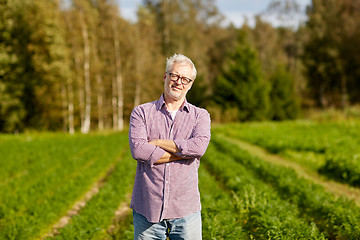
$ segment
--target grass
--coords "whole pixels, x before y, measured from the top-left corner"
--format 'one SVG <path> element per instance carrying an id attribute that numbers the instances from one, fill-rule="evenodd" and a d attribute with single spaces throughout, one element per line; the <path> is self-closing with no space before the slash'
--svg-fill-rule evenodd
<path id="1" fill-rule="evenodd" d="M 119 157 L 127 141 L 127 135 L 115 134 L 106 136 L 100 135 L 91 135 L 87 136 L 81 135 L 69 136 L 71 135 L 51 133 L 21 136 L 1 136 L 0 153 L 1 166 L 6 166 L 0 169 L 1 182 L 0 187 L 0 224 L 1 228 L 0 239 L 31 239 L 41 235 L 43 231 L 56 222 L 72 206 L 75 201 L 83 196 L 95 182 L 105 174 L 109 168 Z"/>
<path id="2" fill-rule="evenodd" d="M 356 170 L 357 155 L 360 144 L 358 133 L 360 122 L 356 121 L 334 122 L 294 121 L 295 122 L 230 124 L 213 126 L 212 140 L 205 155 L 201 160 L 199 172 L 199 183 L 202 205 L 203 233 L 204 239 L 295 239 L 301 237 L 315 239 L 332 238 L 355 239 L 360 237 L 359 208 L 349 201 L 334 196 L 315 184 L 300 177 L 302 175 L 289 168 L 270 163 L 284 157 L 292 164 L 314 172 L 327 166 L 329 170 L 334 169 L 341 172 L 328 173 L 334 178 L 346 170 Z M 72 217 L 70 222 L 63 228 L 59 229 L 59 234 L 53 239 L 133 239 L 132 214 L 127 212 L 121 219 L 116 219 L 115 212 L 120 205 L 127 204 L 132 187 L 137 162 L 130 155 L 126 133 L 101 133 L 85 135 L 77 134 L 72 136 L 59 133 L 28 133 L 23 135 L 0 135 L 0 239 L 37 239 L 48 233 L 51 227 L 72 208 L 73 204 L 84 196 L 95 183 L 100 182 L 98 192 L 86 201 L 86 205 Z M 352 175 L 342 176 L 357 182 L 356 172 Z M 263 150 L 259 150 L 260 146 L 272 152 L 273 159 Z M 233 143 L 228 138 L 241 142 L 241 145 Z"/>

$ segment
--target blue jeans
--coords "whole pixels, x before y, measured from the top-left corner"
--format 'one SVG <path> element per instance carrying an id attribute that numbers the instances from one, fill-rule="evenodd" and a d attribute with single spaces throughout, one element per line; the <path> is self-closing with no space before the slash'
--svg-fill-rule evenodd
<path id="1" fill-rule="evenodd" d="M 158 223 L 154 223 L 148 222 L 146 218 L 142 215 L 133 210 L 134 239 L 135 240 L 166 240 L 168 236 L 170 240 L 202 240 L 202 234 L 201 215 L 200 211 L 181 218 L 176 219 L 164 220 Z"/>

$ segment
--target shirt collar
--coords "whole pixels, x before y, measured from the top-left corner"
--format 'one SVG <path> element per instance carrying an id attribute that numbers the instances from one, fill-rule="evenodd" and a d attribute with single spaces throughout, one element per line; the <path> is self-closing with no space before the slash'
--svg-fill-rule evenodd
<path id="1" fill-rule="evenodd" d="M 164 94 L 162 94 L 158 101 L 156 103 L 156 107 L 159 112 L 166 104 L 164 98 Z M 179 110 L 184 110 L 188 112 L 189 112 L 190 105 L 187 101 L 186 98 L 184 102 L 182 105 Z"/>

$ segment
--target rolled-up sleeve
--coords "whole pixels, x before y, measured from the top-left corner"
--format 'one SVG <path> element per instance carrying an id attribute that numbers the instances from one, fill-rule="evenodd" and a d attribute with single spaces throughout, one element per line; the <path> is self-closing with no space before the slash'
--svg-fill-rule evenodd
<path id="1" fill-rule="evenodd" d="M 129 143 L 132 156 L 135 160 L 147 162 L 151 167 L 158 160 L 162 157 L 165 152 L 166 151 L 149 143 L 148 142 L 147 131 L 146 129 L 144 112 L 140 108 L 136 107 L 132 112 L 130 117 L 129 134 Z"/>
<path id="2" fill-rule="evenodd" d="M 196 124 L 191 135 L 191 138 L 187 139 L 173 140 L 180 151 L 180 152 L 175 154 L 181 157 L 185 157 L 198 158 L 202 157 L 205 153 L 210 141 L 211 134 L 210 132 L 211 128 L 211 124 L 210 115 L 205 109 L 201 109 L 197 115 L 196 120 Z"/>

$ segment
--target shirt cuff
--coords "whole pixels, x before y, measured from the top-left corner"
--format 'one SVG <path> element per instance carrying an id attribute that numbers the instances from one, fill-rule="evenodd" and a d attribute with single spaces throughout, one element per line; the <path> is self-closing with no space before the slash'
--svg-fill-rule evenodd
<path id="1" fill-rule="evenodd" d="M 153 168 L 154 163 L 155 163 L 162 157 L 165 152 L 166 151 L 159 147 L 156 147 L 152 154 L 150 156 L 148 160 L 148 162 L 151 168 L 152 166 Z"/>
<path id="2" fill-rule="evenodd" d="M 175 155 L 180 156 L 186 156 L 187 150 L 188 149 L 187 142 L 186 140 L 173 140 L 177 147 L 180 151 L 181 152 L 175 153 Z"/>

